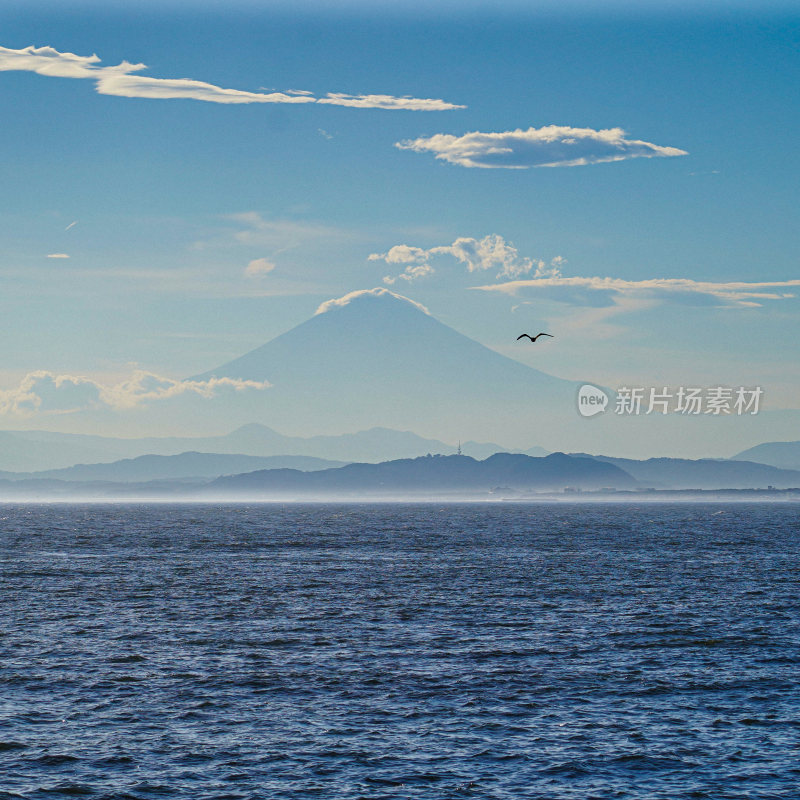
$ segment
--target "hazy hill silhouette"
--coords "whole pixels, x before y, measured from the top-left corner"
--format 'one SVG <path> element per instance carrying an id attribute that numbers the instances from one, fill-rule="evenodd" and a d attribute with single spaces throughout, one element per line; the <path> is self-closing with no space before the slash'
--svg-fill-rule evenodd
<path id="1" fill-rule="evenodd" d="M 745 450 L 733 456 L 733 460 L 741 460 L 761 463 L 781 468 L 800 470 L 800 441 L 789 441 L 785 442 L 766 442 Z"/>
<path id="2" fill-rule="evenodd" d="M 589 458 L 573 457 L 559 452 L 540 458 L 517 454 L 499 453 L 481 461 L 465 456 L 434 456 L 397 460 L 375 464 L 351 464 L 340 468 L 303 473 L 292 470 L 267 470 L 220 478 L 210 483 L 203 492 L 209 496 L 318 496 L 436 494 L 471 492 L 485 493 L 499 486 L 513 490 L 559 490 L 569 486 L 583 489 L 616 488 L 634 488 L 638 483 L 623 470 L 613 465 Z"/>
<path id="3" fill-rule="evenodd" d="M 265 457 L 282 456 L 306 456 L 343 462 L 360 461 L 379 461 L 420 456 L 429 453 L 455 454 L 456 446 L 438 440 L 420 436 L 412 432 L 378 427 L 353 433 L 304 437 L 284 435 L 262 424 L 251 423 L 242 426 L 225 435 L 200 437 L 151 437 L 131 439 L 40 431 L 0 431 L 0 473 L 25 473 L 66 469 L 77 465 L 91 467 L 146 455 L 173 456 L 189 452 Z M 463 453 L 482 459 L 506 448 L 490 442 L 466 441 L 462 445 Z M 546 455 L 548 451 L 532 447 L 527 453 L 531 455 Z"/>
<path id="4" fill-rule="evenodd" d="M 637 460 L 604 456 L 589 456 L 582 453 L 577 455 L 591 458 L 620 467 L 646 487 L 677 489 L 737 489 L 774 487 L 779 488 L 791 488 L 800 487 L 800 471 L 788 470 L 753 462 L 718 459 L 696 459 L 656 458 Z"/>
<path id="5" fill-rule="evenodd" d="M 343 462 L 298 455 L 270 456 L 256 456 L 237 454 L 187 452 L 175 455 L 144 455 L 109 463 L 81 464 L 66 468 L 19 474 L 14 477 L 29 479 L 55 479 L 67 481 L 102 481 L 135 482 L 173 479 L 212 478 L 262 469 L 289 468 L 304 471 L 333 468 L 343 466 Z"/>

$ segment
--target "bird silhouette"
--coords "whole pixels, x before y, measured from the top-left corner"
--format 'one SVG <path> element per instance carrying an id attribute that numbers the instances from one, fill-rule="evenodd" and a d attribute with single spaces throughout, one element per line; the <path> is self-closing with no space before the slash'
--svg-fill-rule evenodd
<path id="1" fill-rule="evenodd" d="M 532 343 L 536 341 L 539 337 L 544 336 L 548 336 L 554 338 L 551 334 L 540 332 L 536 336 L 532 336 L 528 334 L 521 334 L 517 339 L 518 342 L 522 338 L 526 337 L 530 339 Z"/>

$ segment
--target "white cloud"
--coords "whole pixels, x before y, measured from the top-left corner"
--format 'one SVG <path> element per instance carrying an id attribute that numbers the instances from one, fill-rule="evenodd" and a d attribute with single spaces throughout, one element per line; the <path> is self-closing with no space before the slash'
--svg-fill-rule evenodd
<path id="1" fill-rule="evenodd" d="M 355 300 L 367 299 L 376 299 L 388 297 L 407 302 L 424 313 L 430 315 L 430 313 L 425 306 L 402 295 L 397 294 L 383 287 L 377 287 L 370 290 L 359 290 L 351 292 L 339 298 L 335 298 L 324 302 L 320 305 L 315 313 L 317 315 L 327 312 L 335 308 L 344 307 L 348 305 Z"/>
<path id="2" fill-rule="evenodd" d="M 67 259 L 71 257 L 67 254 L 63 253 L 51 253 L 53 254 L 49 254 L 45 257 L 55 259 Z"/>
<path id="3" fill-rule="evenodd" d="M 48 77 L 81 78 L 91 78 L 96 77 L 97 69 L 96 65 L 101 61 L 97 55 L 87 56 L 80 56 L 66 52 L 60 52 L 48 46 L 38 48 L 31 46 L 18 50 L 11 49 L 0 46 L 0 71 L 18 70 L 34 72 Z M 145 65 L 131 65 L 124 62 L 128 68 L 143 68 Z"/>
<path id="4" fill-rule="evenodd" d="M 410 282 L 418 279 L 432 275 L 436 270 L 428 264 L 420 264 L 407 267 L 404 272 L 397 276 L 385 276 L 383 279 L 384 283 L 391 285 L 400 279 Z"/>
<path id="5" fill-rule="evenodd" d="M 624 131 L 620 128 L 599 130 L 551 125 L 537 129 L 533 128 L 501 132 L 471 132 L 461 136 L 442 134 L 394 143 L 399 149 L 433 153 L 436 158 L 465 167 L 525 169 L 532 167 L 544 167 L 573 166 L 616 161 L 640 157 L 666 157 L 687 155 L 686 151 L 673 147 L 665 147 L 638 140 L 626 139 Z"/>
<path id="6" fill-rule="evenodd" d="M 793 298 L 795 294 L 777 290 L 800 286 L 800 280 L 761 282 L 720 282 L 702 281 L 680 278 L 656 278 L 637 281 L 606 277 L 564 277 L 559 275 L 525 280 L 510 281 L 506 283 L 472 287 L 481 291 L 500 292 L 514 296 L 532 296 L 543 297 L 569 304 L 594 307 L 606 307 L 620 304 L 623 299 L 649 300 L 659 302 L 669 301 L 692 305 L 722 305 L 744 307 L 757 307 L 762 305 L 763 301 Z"/>
<path id="7" fill-rule="evenodd" d="M 431 251 L 414 246 L 404 245 L 395 245 L 391 249 L 385 253 L 373 253 L 368 256 L 368 260 L 383 260 L 389 264 L 408 264 L 427 261 L 430 257 Z"/>
<path id="8" fill-rule="evenodd" d="M 281 92 L 261 93 L 222 88 L 205 82 L 188 79 L 161 79 L 129 74 L 120 71 L 114 72 L 114 68 L 108 68 L 97 78 L 97 92 L 101 94 L 131 98 L 166 99 L 191 99 L 226 104 L 277 103 L 301 104 L 315 102 L 312 97 L 291 95 Z"/>
<path id="9" fill-rule="evenodd" d="M 76 220 L 67 225 L 64 229 L 65 232 L 70 230 L 72 228 L 77 224 L 77 220 Z"/>
<path id="10" fill-rule="evenodd" d="M 434 111 L 445 110 L 462 109 L 466 106 L 449 103 L 439 99 L 425 99 L 406 96 L 402 97 L 396 97 L 388 95 L 350 95 L 342 93 L 328 93 L 325 97 L 318 99 L 317 103 L 359 108 L 366 108 L 396 110 Z"/>
<path id="11" fill-rule="evenodd" d="M 323 240 L 327 242 L 349 238 L 350 233 L 342 229 L 303 220 L 281 219 L 266 219 L 257 212 L 252 211 L 229 215 L 228 219 L 243 226 L 240 230 L 234 231 L 233 236 L 236 243 L 270 249 L 275 253 L 283 252 L 312 241 Z"/>
<path id="12" fill-rule="evenodd" d="M 130 98 L 167 99 L 191 99 L 226 104 L 275 103 L 301 104 L 314 103 L 353 107 L 398 110 L 448 110 L 462 107 L 441 100 L 383 95 L 352 95 L 341 93 L 328 93 L 319 99 L 306 90 L 291 90 L 284 92 L 254 92 L 223 88 L 210 83 L 186 78 L 169 79 L 148 77 L 134 74 L 147 68 L 145 64 L 124 61 L 115 66 L 101 67 L 98 55 L 82 56 L 56 50 L 48 46 L 38 48 L 31 46 L 17 50 L 0 46 L 0 71 L 27 71 L 51 77 L 95 80 L 97 93 Z"/>
<path id="13" fill-rule="evenodd" d="M 522 256 L 514 245 L 496 233 L 479 239 L 462 236 L 449 245 L 425 249 L 409 245 L 396 245 L 385 252 L 369 254 L 369 260 L 404 266 L 404 272 L 384 277 L 384 283 L 392 285 L 401 280 L 409 282 L 432 275 L 435 270 L 431 263 L 438 257 L 452 257 L 465 266 L 469 273 L 479 273 L 494 270 L 498 283 L 469 287 L 478 291 L 497 292 L 524 299 L 531 298 L 546 299 L 583 308 L 614 309 L 613 313 L 630 311 L 660 302 L 679 303 L 683 305 L 710 305 L 740 307 L 759 307 L 766 301 L 794 298 L 794 294 L 787 290 L 800 286 L 800 280 L 748 282 L 736 281 L 721 282 L 699 281 L 683 278 L 657 278 L 641 280 L 629 280 L 607 277 L 563 276 L 562 271 L 567 262 L 559 255 L 547 261 Z"/>
<path id="14" fill-rule="evenodd" d="M 267 274 L 273 271 L 276 265 L 271 261 L 265 258 L 259 258 L 257 259 L 251 260 L 245 270 L 245 274 L 249 277 L 254 277 Z"/>
<path id="15" fill-rule="evenodd" d="M 462 236 L 449 245 L 426 249 L 407 245 L 396 245 L 386 252 L 369 254 L 368 260 L 382 260 L 389 264 L 408 264 L 401 275 L 385 277 L 384 282 L 391 284 L 400 279 L 410 281 L 431 275 L 435 271 L 429 262 L 437 256 L 450 256 L 466 266 L 469 273 L 497 269 L 496 279 L 516 278 L 522 275 L 533 274 L 537 276 L 558 275 L 565 261 L 560 255 L 548 263 L 540 259 L 521 257 L 516 247 L 496 233 L 479 239 Z"/>
<path id="16" fill-rule="evenodd" d="M 143 371 L 137 371 L 128 379 L 113 385 L 106 385 L 85 376 L 60 375 L 47 371 L 36 371 L 25 376 L 16 388 L 0 392 L 0 415 L 29 415 L 37 413 L 69 413 L 93 409 L 125 410 L 156 401 L 164 400 L 187 394 L 209 398 L 228 391 L 262 390 L 270 387 L 270 383 L 226 378 L 213 378 L 206 381 L 180 381 Z"/>

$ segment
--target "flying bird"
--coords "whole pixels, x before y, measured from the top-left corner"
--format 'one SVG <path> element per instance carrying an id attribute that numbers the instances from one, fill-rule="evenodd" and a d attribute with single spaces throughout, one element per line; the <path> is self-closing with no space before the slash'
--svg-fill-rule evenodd
<path id="1" fill-rule="evenodd" d="M 521 334 L 518 338 L 517 336 L 517 341 L 525 337 L 529 338 L 533 344 L 537 339 L 542 336 L 548 336 L 554 338 L 551 334 L 540 332 L 536 336 L 532 336 L 528 334 Z"/>

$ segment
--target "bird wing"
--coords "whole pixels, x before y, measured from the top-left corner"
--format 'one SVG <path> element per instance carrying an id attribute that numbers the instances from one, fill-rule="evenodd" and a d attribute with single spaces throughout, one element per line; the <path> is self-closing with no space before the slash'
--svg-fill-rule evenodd
<path id="1" fill-rule="evenodd" d="M 529 336 L 531 335 L 525 334 L 524 333 L 517 337 L 517 341 L 521 339 L 522 338 L 527 337 L 533 341 L 532 337 Z"/>
<path id="2" fill-rule="evenodd" d="M 541 336 L 548 336 L 552 338 L 554 338 L 553 335 L 547 333 L 541 332 L 538 334 L 537 334 L 536 338 L 538 338 Z"/>

